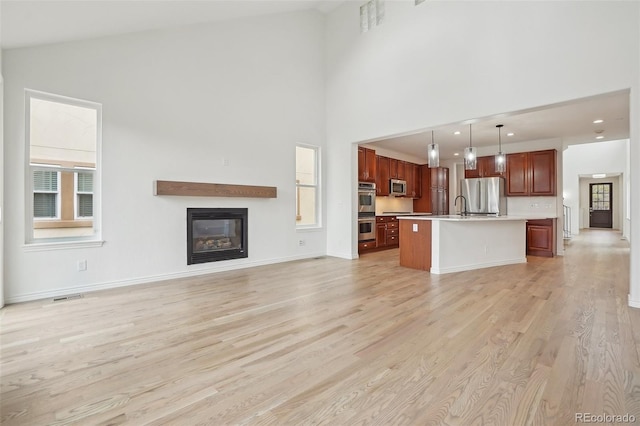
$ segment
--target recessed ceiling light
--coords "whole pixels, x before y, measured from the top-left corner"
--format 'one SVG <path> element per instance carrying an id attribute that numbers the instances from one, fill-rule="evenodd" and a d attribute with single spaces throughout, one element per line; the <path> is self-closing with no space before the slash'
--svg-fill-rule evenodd
<path id="1" fill-rule="evenodd" d="M 592 178 L 596 179 L 601 178 L 605 178 L 606 176 L 606 174 L 594 174 L 593 173 Z"/>
<path id="2" fill-rule="evenodd" d="M 597 136 L 596 139 L 604 139 L 604 136 L 600 135 L 601 136 Z"/>
<path id="3" fill-rule="evenodd" d="M 597 119 L 593 121 L 593 124 L 599 124 L 604 122 L 605 121 L 601 119 Z"/>
<path id="4" fill-rule="evenodd" d="M 455 152 L 457 153 L 452 154 L 455 156 L 459 156 L 459 153 Z"/>
<path id="5" fill-rule="evenodd" d="M 514 136 L 514 133 L 513 132 L 509 132 L 508 134 L 507 132 L 507 136 Z"/>
<path id="6" fill-rule="evenodd" d="M 456 131 L 455 130 L 454 135 L 459 135 L 462 133 L 460 131 Z"/>

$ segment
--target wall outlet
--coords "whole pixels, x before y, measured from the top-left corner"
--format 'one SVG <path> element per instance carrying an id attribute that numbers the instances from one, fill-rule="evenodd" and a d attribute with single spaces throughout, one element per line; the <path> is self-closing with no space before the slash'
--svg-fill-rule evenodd
<path id="1" fill-rule="evenodd" d="M 77 265 L 77 270 L 80 271 L 86 271 L 87 269 L 87 260 L 78 260 Z"/>
<path id="2" fill-rule="evenodd" d="M 415 223 L 413 224 L 412 225 L 412 231 L 414 232 L 418 232 L 418 225 L 419 224 Z"/>

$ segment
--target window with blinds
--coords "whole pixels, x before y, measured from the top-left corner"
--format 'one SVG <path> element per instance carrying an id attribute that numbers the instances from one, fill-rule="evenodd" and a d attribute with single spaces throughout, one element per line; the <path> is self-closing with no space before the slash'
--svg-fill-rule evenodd
<path id="1" fill-rule="evenodd" d="M 34 218 L 43 219 L 53 219 L 58 218 L 59 206 L 59 172 L 55 171 L 35 170 L 33 173 L 33 212 Z"/>
<path id="2" fill-rule="evenodd" d="M 100 240 L 99 224 L 100 212 L 100 172 L 99 155 L 101 136 L 101 105 L 93 102 L 30 90 L 26 90 L 26 123 L 27 158 L 26 169 L 28 186 L 26 190 L 26 210 L 31 216 L 25 230 L 25 243 L 95 241 Z"/>
<path id="3" fill-rule="evenodd" d="M 89 218 L 93 217 L 93 174 L 86 172 L 78 172 L 76 175 L 76 218 Z"/>

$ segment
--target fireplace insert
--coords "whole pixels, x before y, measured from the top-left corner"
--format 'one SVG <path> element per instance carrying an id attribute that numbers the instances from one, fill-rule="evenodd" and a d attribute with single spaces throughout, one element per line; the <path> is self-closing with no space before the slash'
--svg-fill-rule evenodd
<path id="1" fill-rule="evenodd" d="M 187 208 L 187 265 L 248 257 L 248 208 Z"/>

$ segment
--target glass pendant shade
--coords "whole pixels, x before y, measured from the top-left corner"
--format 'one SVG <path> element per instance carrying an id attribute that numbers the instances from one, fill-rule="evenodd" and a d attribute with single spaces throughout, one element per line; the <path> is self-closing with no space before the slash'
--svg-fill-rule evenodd
<path id="1" fill-rule="evenodd" d="M 439 148 L 438 144 L 433 143 L 429 145 L 428 152 L 428 167 L 431 168 L 435 168 L 439 167 Z"/>
<path id="2" fill-rule="evenodd" d="M 504 173 L 506 170 L 506 155 L 501 152 L 499 152 L 495 157 L 495 171 L 498 173 Z"/>
<path id="3" fill-rule="evenodd" d="M 428 148 L 428 168 L 435 168 L 439 167 L 439 145 L 434 143 L 434 133 L 432 130 L 431 135 L 431 143 Z"/>
<path id="4" fill-rule="evenodd" d="M 464 153 L 464 166 L 465 170 L 476 170 L 477 166 L 477 149 L 472 146 L 472 131 L 471 124 L 469 124 L 469 147 L 465 148 Z"/>
<path id="5" fill-rule="evenodd" d="M 500 124 L 495 126 L 499 129 L 499 151 L 497 155 L 495 157 L 495 172 L 498 173 L 504 173 L 506 170 L 506 159 L 505 154 L 503 154 L 501 147 L 501 129 L 504 125 Z"/>
<path id="6" fill-rule="evenodd" d="M 477 149 L 471 146 L 464 149 L 464 162 L 465 170 L 476 170 L 477 166 Z"/>

